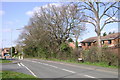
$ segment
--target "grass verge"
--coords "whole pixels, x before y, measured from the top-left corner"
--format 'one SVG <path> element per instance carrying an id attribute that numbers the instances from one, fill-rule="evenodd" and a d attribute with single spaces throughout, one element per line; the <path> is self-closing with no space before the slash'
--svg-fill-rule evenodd
<path id="1" fill-rule="evenodd" d="M 83 62 L 85 63 L 80 62 L 78 63 L 77 61 L 73 60 L 62 60 L 53 58 L 53 59 L 40 58 L 36 57 L 26 57 L 29 58 L 38 59 L 47 60 L 56 61 L 69 63 L 80 64 L 90 65 L 104 67 L 109 68 L 113 68 L 117 69 L 119 67 L 117 66 L 110 66 L 108 65 L 104 62 L 90 63 L 92 62 Z"/>
<path id="2" fill-rule="evenodd" d="M 80 62 L 78 63 L 77 61 L 71 60 L 65 60 L 53 59 L 45 59 L 48 60 L 59 61 L 63 62 L 72 63 L 79 64 L 83 64 L 90 65 L 103 67 L 110 68 L 119 68 L 116 66 L 110 66 L 108 65 L 104 62 L 93 63 L 89 62 L 83 62 L 85 63 Z"/>
<path id="3" fill-rule="evenodd" d="M 0 63 L 11 63 L 12 61 L 4 59 L 0 59 Z"/>
<path id="4" fill-rule="evenodd" d="M 10 71 L 0 71 L 0 78 L 2 78 L 2 80 L 41 80 L 40 78 L 37 78 L 31 75 L 29 75 L 22 73 Z M 16 78 L 17 78 L 18 79 L 16 79 Z"/>

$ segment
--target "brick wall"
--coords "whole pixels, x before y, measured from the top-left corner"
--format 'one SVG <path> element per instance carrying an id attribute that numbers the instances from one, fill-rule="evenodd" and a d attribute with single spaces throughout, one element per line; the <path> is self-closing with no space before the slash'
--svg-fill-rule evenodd
<path id="1" fill-rule="evenodd" d="M 110 44 L 110 41 L 110 40 L 104 40 L 104 44 L 102 44 L 102 46 L 107 45 L 109 47 L 114 47 L 118 44 L 120 44 L 120 39 L 114 39 L 113 41 L 112 39 Z M 96 46 L 97 44 L 97 42 L 93 43 L 92 41 L 91 46 L 88 46 L 88 43 L 81 43 L 82 45 L 83 50 L 84 49 L 88 49 L 92 46 Z M 84 46 L 84 44 L 85 44 L 85 45 Z"/>

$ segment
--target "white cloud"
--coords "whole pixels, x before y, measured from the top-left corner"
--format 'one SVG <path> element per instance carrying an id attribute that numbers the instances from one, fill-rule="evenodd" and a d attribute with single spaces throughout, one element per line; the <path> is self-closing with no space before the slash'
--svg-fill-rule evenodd
<path id="1" fill-rule="evenodd" d="M 48 4 L 41 6 L 34 7 L 33 10 L 29 11 L 26 12 L 26 15 L 31 16 L 33 16 L 34 12 L 38 13 L 39 11 L 40 13 L 41 7 L 45 8 L 49 8 L 49 6 L 54 6 L 58 7 L 62 5 L 59 3 L 50 3 L 52 4 Z"/>
<path id="2" fill-rule="evenodd" d="M 27 10 L 26 15 L 31 16 L 33 16 L 33 11 L 28 11 Z"/>
<path id="3" fill-rule="evenodd" d="M 0 10 L 0 16 L 4 15 L 6 13 L 2 10 Z"/>
<path id="4" fill-rule="evenodd" d="M 59 3 L 50 3 L 52 4 L 48 4 L 41 7 L 45 8 L 49 8 L 50 5 L 51 6 L 60 7 L 62 5 Z M 49 5 L 49 6 L 48 6 L 48 5 Z"/>

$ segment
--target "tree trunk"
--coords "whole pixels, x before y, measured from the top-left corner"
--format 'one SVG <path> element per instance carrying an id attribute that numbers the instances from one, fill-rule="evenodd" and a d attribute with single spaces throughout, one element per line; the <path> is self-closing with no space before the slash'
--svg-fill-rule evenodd
<path id="1" fill-rule="evenodd" d="M 98 52 L 98 60 L 101 60 L 101 55 L 102 51 L 101 44 L 101 37 L 102 36 L 98 35 L 97 40 Z"/>
<path id="2" fill-rule="evenodd" d="M 98 35 L 97 40 L 98 47 L 101 48 L 101 37 L 102 36 Z"/>

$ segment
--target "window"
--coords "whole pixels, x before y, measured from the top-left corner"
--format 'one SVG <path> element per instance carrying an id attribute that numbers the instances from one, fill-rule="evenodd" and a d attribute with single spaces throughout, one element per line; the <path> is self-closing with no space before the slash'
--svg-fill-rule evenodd
<path id="1" fill-rule="evenodd" d="M 104 44 L 104 41 L 102 41 L 102 44 Z"/>
<path id="2" fill-rule="evenodd" d="M 108 40 L 108 44 L 111 44 L 111 40 Z"/>
<path id="3" fill-rule="evenodd" d="M 91 43 L 89 41 L 88 46 L 91 46 Z"/>
<path id="4" fill-rule="evenodd" d="M 5 50 L 8 52 L 9 52 L 9 50 Z"/>
<path id="5" fill-rule="evenodd" d="M 85 43 L 83 43 L 83 46 L 85 46 Z"/>

